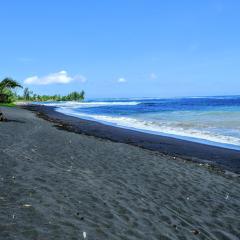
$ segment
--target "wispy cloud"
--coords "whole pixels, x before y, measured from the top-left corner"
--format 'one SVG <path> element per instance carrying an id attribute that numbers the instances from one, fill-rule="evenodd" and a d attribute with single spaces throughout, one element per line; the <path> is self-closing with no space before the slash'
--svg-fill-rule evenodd
<path id="1" fill-rule="evenodd" d="M 30 63 L 34 61 L 32 58 L 26 57 L 21 57 L 16 60 L 22 63 Z"/>
<path id="2" fill-rule="evenodd" d="M 150 76 L 150 79 L 154 80 L 158 78 L 158 76 L 154 73 L 150 73 L 149 78 Z"/>
<path id="3" fill-rule="evenodd" d="M 216 12 L 220 14 L 221 13 L 224 11 L 224 6 L 222 1 L 220 0 L 215 0 L 214 3 L 213 7 Z"/>
<path id="4" fill-rule="evenodd" d="M 82 75 L 75 75 L 73 78 L 74 81 L 82 82 L 83 83 L 87 81 L 86 77 Z"/>
<path id="5" fill-rule="evenodd" d="M 196 42 L 191 44 L 188 46 L 188 51 L 191 52 L 195 52 L 199 49 L 200 45 L 200 44 Z"/>
<path id="6" fill-rule="evenodd" d="M 124 78 L 120 78 L 116 81 L 119 83 L 123 83 L 128 81 Z"/>
<path id="7" fill-rule="evenodd" d="M 26 84 L 44 85 L 53 84 L 67 84 L 74 81 L 85 82 L 86 80 L 87 79 L 83 76 L 79 75 L 73 76 L 69 76 L 67 72 L 68 71 L 63 70 L 55 73 L 52 73 L 42 77 L 36 76 L 32 76 L 25 79 L 24 82 Z"/>

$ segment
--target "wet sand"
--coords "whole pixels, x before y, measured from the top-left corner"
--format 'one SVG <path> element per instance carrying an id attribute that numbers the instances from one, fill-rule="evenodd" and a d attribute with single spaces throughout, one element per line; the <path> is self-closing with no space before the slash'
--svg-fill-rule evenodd
<path id="1" fill-rule="evenodd" d="M 166 151 L 152 151 L 128 144 L 102 138 L 92 136 L 87 130 L 86 125 L 90 124 L 92 131 L 98 134 L 102 132 L 96 124 L 82 121 L 85 126 L 76 132 L 74 126 L 61 117 L 57 122 L 50 122 L 38 117 L 30 111 L 18 108 L 2 108 L 9 121 L 0 123 L 0 238 L 5 240 L 12 239 L 51 239 L 82 239 L 85 231 L 88 239 L 216 239 L 239 239 L 240 233 L 240 179 L 238 175 L 220 171 L 203 164 L 186 161 L 185 157 L 190 158 L 191 154 L 183 154 L 179 152 L 171 151 L 165 146 Z M 216 147 L 217 155 L 227 153 Z M 237 152 L 231 151 L 232 156 L 237 158 Z M 199 154 L 192 158 L 200 159 Z M 132 144 L 132 139 L 127 140 Z M 212 156 L 216 155 L 213 151 Z"/>

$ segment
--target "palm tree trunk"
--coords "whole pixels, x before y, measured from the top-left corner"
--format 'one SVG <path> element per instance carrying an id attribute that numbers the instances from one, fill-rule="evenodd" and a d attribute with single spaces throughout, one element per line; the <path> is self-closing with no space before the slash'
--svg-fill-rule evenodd
<path id="1" fill-rule="evenodd" d="M 0 121 L 4 121 L 4 117 L 2 112 L 0 110 Z"/>
<path id="2" fill-rule="evenodd" d="M 1 111 L 1 108 L 0 111 L 0 122 L 3 121 L 7 120 L 6 119 Z"/>

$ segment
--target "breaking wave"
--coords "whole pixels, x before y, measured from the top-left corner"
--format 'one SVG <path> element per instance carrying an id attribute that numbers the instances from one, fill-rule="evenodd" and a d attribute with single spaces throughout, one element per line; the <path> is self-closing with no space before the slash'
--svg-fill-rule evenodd
<path id="1" fill-rule="evenodd" d="M 226 144 L 233 147 L 240 148 L 240 138 L 214 133 L 210 131 L 201 129 L 202 130 L 192 128 L 183 124 L 178 123 L 174 123 L 167 121 L 149 121 L 122 116 L 117 117 L 101 115 L 90 114 L 82 113 L 77 112 L 71 109 L 63 108 L 58 108 L 57 111 L 67 115 L 69 115 L 90 120 L 94 120 L 99 122 L 124 128 L 132 129 L 149 133 L 161 135 L 172 136 L 193 141 L 211 144 L 215 145 L 222 144 Z"/>

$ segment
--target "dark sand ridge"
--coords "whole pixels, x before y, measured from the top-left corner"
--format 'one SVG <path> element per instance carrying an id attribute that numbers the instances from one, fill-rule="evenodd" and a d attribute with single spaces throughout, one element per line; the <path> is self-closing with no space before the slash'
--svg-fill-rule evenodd
<path id="1" fill-rule="evenodd" d="M 240 178 L 233 175 L 228 175 L 207 168 L 203 165 L 168 156 L 163 154 L 122 143 L 118 143 L 107 140 L 57 129 L 55 124 L 36 117 L 29 111 L 17 108 L 2 108 L 7 117 L 11 121 L 0 123 L 0 238 L 5 240 L 12 239 L 83 239 L 83 232 L 87 232 L 87 239 L 239 239 L 240 233 Z"/>

